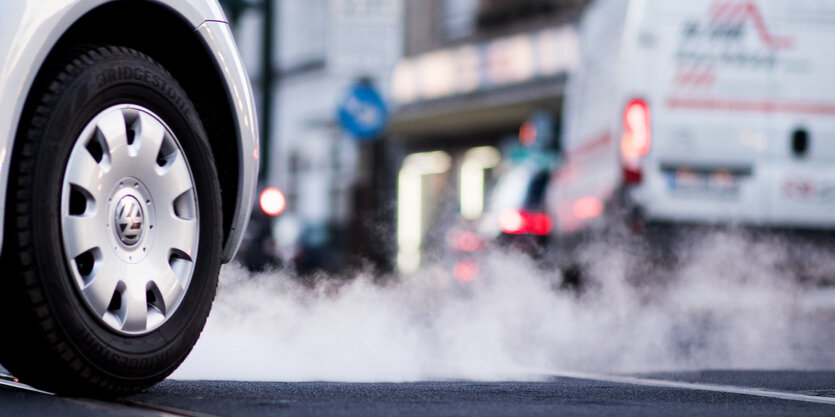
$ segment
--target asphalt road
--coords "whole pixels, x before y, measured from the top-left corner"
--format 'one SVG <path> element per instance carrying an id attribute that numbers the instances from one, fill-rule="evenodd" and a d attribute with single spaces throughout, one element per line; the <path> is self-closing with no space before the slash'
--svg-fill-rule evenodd
<path id="1" fill-rule="evenodd" d="M 191 381 L 169 380 L 145 392 L 112 402 L 86 399 L 62 398 L 8 386 L 0 386 L 0 415 L 65 416 L 296 416 L 462 416 L 615 415 L 619 416 L 762 415 L 820 415 L 835 416 L 835 371 L 703 371 L 693 372 L 617 377 L 599 376 L 549 376 L 538 382 L 492 382 L 446 381 L 407 383 L 345 383 L 323 382 L 295 383 L 265 382 Z"/>

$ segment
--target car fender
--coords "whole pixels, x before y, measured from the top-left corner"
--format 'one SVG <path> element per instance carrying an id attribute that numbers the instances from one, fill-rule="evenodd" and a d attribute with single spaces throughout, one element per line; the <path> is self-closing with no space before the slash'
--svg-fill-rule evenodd
<path id="1" fill-rule="evenodd" d="M 41 67 L 59 40 L 75 22 L 92 10 L 113 0 L 30 0 L 23 2 L 5 2 L 0 17 L 0 62 L 5 63 L 0 69 L 0 101 L 4 106 L 4 111 L 0 113 L 0 196 L 0 216 L 5 219 L 5 199 L 9 177 L 9 163 L 20 118 L 29 92 Z M 240 160 L 239 186 L 234 219 L 223 249 L 223 263 L 231 260 L 240 244 L 253 200 L 258 167 L 258 138 L 252 93 L 223 12 L 216 0 L 145 0 L 164 5 L 175 11 L 192 26 L 212 52 L 212 57 L 226 84 L 227 94 L 235 112 Z M 2 247 L 4 221 L 0 225 L 0 251 Z"/>

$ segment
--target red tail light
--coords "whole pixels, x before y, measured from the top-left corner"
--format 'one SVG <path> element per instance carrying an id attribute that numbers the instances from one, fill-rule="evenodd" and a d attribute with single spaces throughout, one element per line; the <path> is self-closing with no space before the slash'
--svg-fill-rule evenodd
<path id="1" fill-rule="evenodd" d="M 447 234 L 447 245 L 454 250 L 465 252 L 477 252 L 486 248 L 487 246 L 485 239 L 476 233 L 467 231 L 459 231 L 452 231 Z"/>
<path id="2" fill-rule="evenodd" d="M 477 278 L 479 270 L 478 265 L 475 261 L 467 260 L 456 262 L 453 268 L 453 276 L 455 280 L 461 283 L 465 283 L 473 281 Z"/>
<path id="3" fill-rule="evenodd" d="M 642 175 L 640 167 L 640 158 L 646 155 L 650 151 L 651 140 L 650 109 L 644 100 L 634 99 L 627 104 L 624 111 L 624 131 L 621 143 L 621 150 L 624 167 L 624 179 L 626 183 L 636 184 L 640 182 Z"/>
<path id="4" fill-rule="evenodd" d="M 528 146 L 533 144 L 537 138 L 537 131 L 536 127 L 533 123 L 529 122 L 524 122 L 520 128 L 519 135 L 520 142 L 524 145 Z"/>
<path id="5" fill-rule="evenodd" d="M 587 219 L 599 216 L 603 211 L 603 204 L 601 200 L 595 197 L 586 197 L 574 202 L 572 209 L 572 214 L 578 219 Z"/>
<path id="6" fill-rule="evenodd" d="M 551 231 L 553 224 L 550 218 L 546 214 L 542 213 L 527 212 L 515 209 L 505 209 L 499 215 L 499 224 L 500 228 L 504 233 L 511 234 L 523 234 L 546 235 Z"/>

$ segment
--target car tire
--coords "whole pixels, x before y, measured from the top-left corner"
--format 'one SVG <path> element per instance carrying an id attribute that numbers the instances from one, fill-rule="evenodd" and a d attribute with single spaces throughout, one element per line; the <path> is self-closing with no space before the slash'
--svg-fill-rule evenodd
<path id="1" fill-rule="evenodd" d="M 27 103 L 14 146 L 6 205 L 2 277 L 0 281 L 0 363 L 22 382 L 44 390 L 71 395 L 111 396 L 137 392 L 165 379 L 185 359 L 202 331 L 215 294 L 220 265 L 222 237 L 220 187 L 207 135 L 192 103 L 174 78 L 158 63 L 136 50 L 113 46 L 81 46 L 66 52 L 41 73 Z"/>

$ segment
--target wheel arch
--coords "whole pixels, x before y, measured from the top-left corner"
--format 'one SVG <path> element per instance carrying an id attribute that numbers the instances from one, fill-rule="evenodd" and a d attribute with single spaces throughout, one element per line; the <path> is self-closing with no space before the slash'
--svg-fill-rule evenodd
<path id="1" fill-rule="evenodd" d="M 89 11 L 71 25 L 50 49 L 26 95 L 25 105 L 17 126 L 17 138 L 33 110 L 32 98 L 45 89 L 47 80 L 59 69 L 53 67 L 63 52 L 75 45 L 92 44 L 107 44 L 129 47 L 150 56 L 168 70 L 184 89 L 196 108 L 207 133 L 220 180 L 223 223 L 223 243 L 224 249 L 230 243 L 237 246 L 237 242 L 228 242 L 236 221 L 235 216 L 240 216 L 249 207 L 238 207 L 239 201 L 241 167 L 242 163 L 239 132 L 234 116 L 235 110 L 223 76 L 209 48 L 186 18 L 173 9 L 159 2 L 119 0 L 103 4 Z"/>

